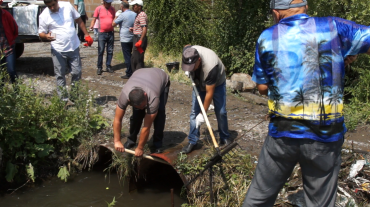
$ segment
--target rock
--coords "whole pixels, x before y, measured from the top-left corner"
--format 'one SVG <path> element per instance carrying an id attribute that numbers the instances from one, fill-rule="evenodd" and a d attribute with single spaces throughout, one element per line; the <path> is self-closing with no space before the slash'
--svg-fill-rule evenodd
<path id="1" fill-rule="evenodd" d="M 268 103 L 268 99 L 266 97 L 260 96 L 247 92 L 242 92 L 244 93 L 239 93 L 241 96 L 247 99 L 251 100 L 257 104 L 262 105 L 267 105 Z"/>
<path id="2" fill-rule="evenodd" d="M 235 83 L 232 84 L 232 85 L 234 84 L 236 87 L 232 89 L 238 90 L 242 92 L 251 92 L 256 86 L 256 84 L 253 80 L 252 82 L 252 78 L 250 75 L 242 73 L 236 73 L 232 75 L 230 81 Z M 241 84 L 239 83 L 242 83 L 242 87 L 241 90 L 235 88 L 237 87 Z"/>
<path id="3" fill-rule="evenodd" d="M 226 80 L 226 86 L 234 90 L 241 91 L 243 87 L 243 83 L 241 82 L 237 82 L 229 80 Z"/>

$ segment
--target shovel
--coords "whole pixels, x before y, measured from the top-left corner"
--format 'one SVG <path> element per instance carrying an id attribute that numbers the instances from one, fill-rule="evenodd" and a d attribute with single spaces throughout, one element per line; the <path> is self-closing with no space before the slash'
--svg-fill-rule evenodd
<path id="1" fill-rule="evenodd" d="M 190 77 L 194 91 L 196 94 L 197 99 L 202 113 L 208 129 L 213 143 L 216 150 L 219 155 L 220 153 L 220 151 L 219 146 L 216 140 L 212 129 L 210 124 L 206 113 L 201 99 L 193 79 L 191 75 L 190 76 Z"/>
<path id="2" fill-rule="evenodd" d="M 210 124 L 206 113 L 204 107 L 193 79 L 191 75 L 190 76 L 190 80 L 191 78 L 193 88 L 196 94 L 198 102 L 202 112 L 205 121 L 211 137 L 215 148 L 217 152 L 210 160 L 205 166 L 203 170 L 189 181 L 185 186 L 186 187 L 194 181 L 200 176 L 207 170 L 209 171 L 210 198 L 210 202 L 214 205 L 213 188 L 213 177 L 214 173 L 213 170 L 213 166 L 217 164 L 222 162 L 222 156 L 223 156 L 236 147 L 238 144 L 235 142 L 227 146 L 221 151 L 217 142 Z M 221 176 L 225 184 L 225 187 L 228 188 L 227 181 L 225 174 L 224 175 L 222 167 L 220 164 L 220 170 Z"/>

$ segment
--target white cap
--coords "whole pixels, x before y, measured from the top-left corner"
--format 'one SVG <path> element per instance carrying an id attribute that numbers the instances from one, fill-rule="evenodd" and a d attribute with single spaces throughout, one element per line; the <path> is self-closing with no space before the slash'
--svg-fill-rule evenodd
<path id="1" fill-rule="evenodd" d="M 133 5 L 137 4 L 141 6 L 143 6 L 143 1 L 141 0 L 132 0 L 129 4 L 129 5 Z"/>

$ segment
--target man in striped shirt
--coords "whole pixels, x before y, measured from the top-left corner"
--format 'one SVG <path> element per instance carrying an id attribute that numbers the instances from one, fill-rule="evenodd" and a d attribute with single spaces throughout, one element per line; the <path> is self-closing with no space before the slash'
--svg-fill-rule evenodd
<path id="1" fill-rule="evenodd" d="M 133 7 L 133 11 L 138 14 L 137 15 L 134 23 L 134 27 L 129 29 L 132 31 L 134 35 L 133 40 L 133 45 L 134 45 L 131 59 L 131 63 L 132 71 L 134 72 L 140 68 L 144 68 L 144 56 L 147 45 L 147 39 L 146 35 L 147 31 L 147 17 L 146 13 L 142 10 L 143 6 L 143 1 L 141 0 L 135 0 L 130 3 Z"/>

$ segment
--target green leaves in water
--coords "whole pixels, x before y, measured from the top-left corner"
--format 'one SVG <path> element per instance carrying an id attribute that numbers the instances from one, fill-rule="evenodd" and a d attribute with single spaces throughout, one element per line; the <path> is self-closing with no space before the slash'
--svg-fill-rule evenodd
<path id="1" fill-rule="evenodd" d="M 62 166 L 64 167 L 61 167 L 58 173 L 57 177 L 66 182 L 67 182 L 67 178 L 68 178 L 70 174 L 69 173 L 66 166 Z"/>

